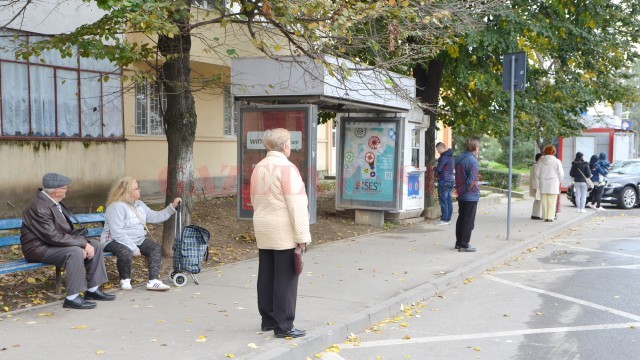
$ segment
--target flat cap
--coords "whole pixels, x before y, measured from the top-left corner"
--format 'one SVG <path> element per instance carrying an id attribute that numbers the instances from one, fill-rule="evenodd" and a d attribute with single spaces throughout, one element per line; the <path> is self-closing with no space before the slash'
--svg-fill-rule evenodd
<path id="1" fill-rule="evenodd" d="M 71 183 L 71 179 L 63 175 L 55 173 L 48 173 L 43 176 L 42 182 L 43 188 L 48 189 L 54 189 L 62 187 Z"/>

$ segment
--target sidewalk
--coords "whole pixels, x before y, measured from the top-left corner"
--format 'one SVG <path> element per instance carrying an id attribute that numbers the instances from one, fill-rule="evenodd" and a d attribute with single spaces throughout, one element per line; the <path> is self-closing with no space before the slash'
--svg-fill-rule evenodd
<path id="1" fill-rule="evenodd" d="M 400 305 L 420 301 L 500 264 L 506 260 L 596 214 L 590 210 L 585 214 L 577 213 L 562 194 L 563 206 L 558 221 L 550 223 L 530 220 L 531 200 L 512 200 L 511 240 L 506 240 L 506 198 L 498 205 L 487 208 L 479 208 L 471 244 L 479 249 L 477 253 L 460 253 L 453 250 L 456 214 L 450 226 L 438 226 L 425 222 L 412 227 L 339 241 L 316 247 L 312 245 L 305 257 L 305 270 L 300 279 L 296 326 L 307 330 L 307 337 L 290 340 L 274 339 L 272 332 L 261 333 L 256 297 L 257 259 L 227 265 L 198 274 L 200 285 L 195 285 L 190 278 L 186 286 L 163 293 L 151 292 L 138 287 L 129 292 L 113 291 L 118 297 L 114 302 L 100 302 L 95 310 L 65 310 L 58 302 L 27 311 L 11 313 L 0 318 L 0 359 L 120 359 L 124 358 L 149 359 L 271 359 L 302 360 L 332 345 L 343 343 L 350 332 L 355 333 L 400 311 Z"/>

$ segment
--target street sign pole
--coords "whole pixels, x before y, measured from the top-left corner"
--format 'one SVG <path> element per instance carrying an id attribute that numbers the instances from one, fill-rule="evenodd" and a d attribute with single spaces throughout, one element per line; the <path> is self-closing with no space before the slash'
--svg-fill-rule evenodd
<path id="1" fill-rule="evenodd" d="M 513 165 L 513 155 L 514 101 L 514 91 L 524 91 L 526 80 L 526 53 L 522 52 L 506 54 L 503 59 L 503 91 L 510 91 L 510 126 L 509 149 L 508 185 L 508 200 L 507 223 L 507 240 L 510 240 L 511 224 L 512 181 Z"/>

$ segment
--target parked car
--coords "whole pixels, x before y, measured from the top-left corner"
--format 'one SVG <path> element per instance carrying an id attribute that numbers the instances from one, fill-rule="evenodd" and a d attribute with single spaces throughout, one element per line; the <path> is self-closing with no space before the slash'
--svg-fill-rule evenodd
<path id="1" fill-rule="evenodd" d="M 626 160 L 615 163 L 606 178 L 606 183 L 601 202 L 604 204 L 613 204 L 622 209 L 630 209 L 638 205 L 640 197 L 639 195 L 640 173 L 640 159 L 633 159 L 631 160 Z M 574 189 L 574 183 L 571 182 L 567 190 L 567 197 L 575 206 Z M 590 192 L 587 199 L 587 203 L 592 202 L 592 192 Z"/>

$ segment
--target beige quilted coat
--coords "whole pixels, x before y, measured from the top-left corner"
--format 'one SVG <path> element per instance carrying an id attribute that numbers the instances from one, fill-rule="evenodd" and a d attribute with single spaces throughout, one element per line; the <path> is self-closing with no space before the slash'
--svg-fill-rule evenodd
<path id="1" fill-rule="evenodd" d="M 269 151 L 266 157 L 255 166 L 251 178 L 251 202 L 254 210 L 253 221 L 258 249 L 282 250 L 295 248 L 297 243 L 307 243 L 311 242 L 309 227 L 308 199 L 306 193 L 304 184 L 298 170 L 294 164 L 289 161 L 283 153 L 276 151 Z"/>

